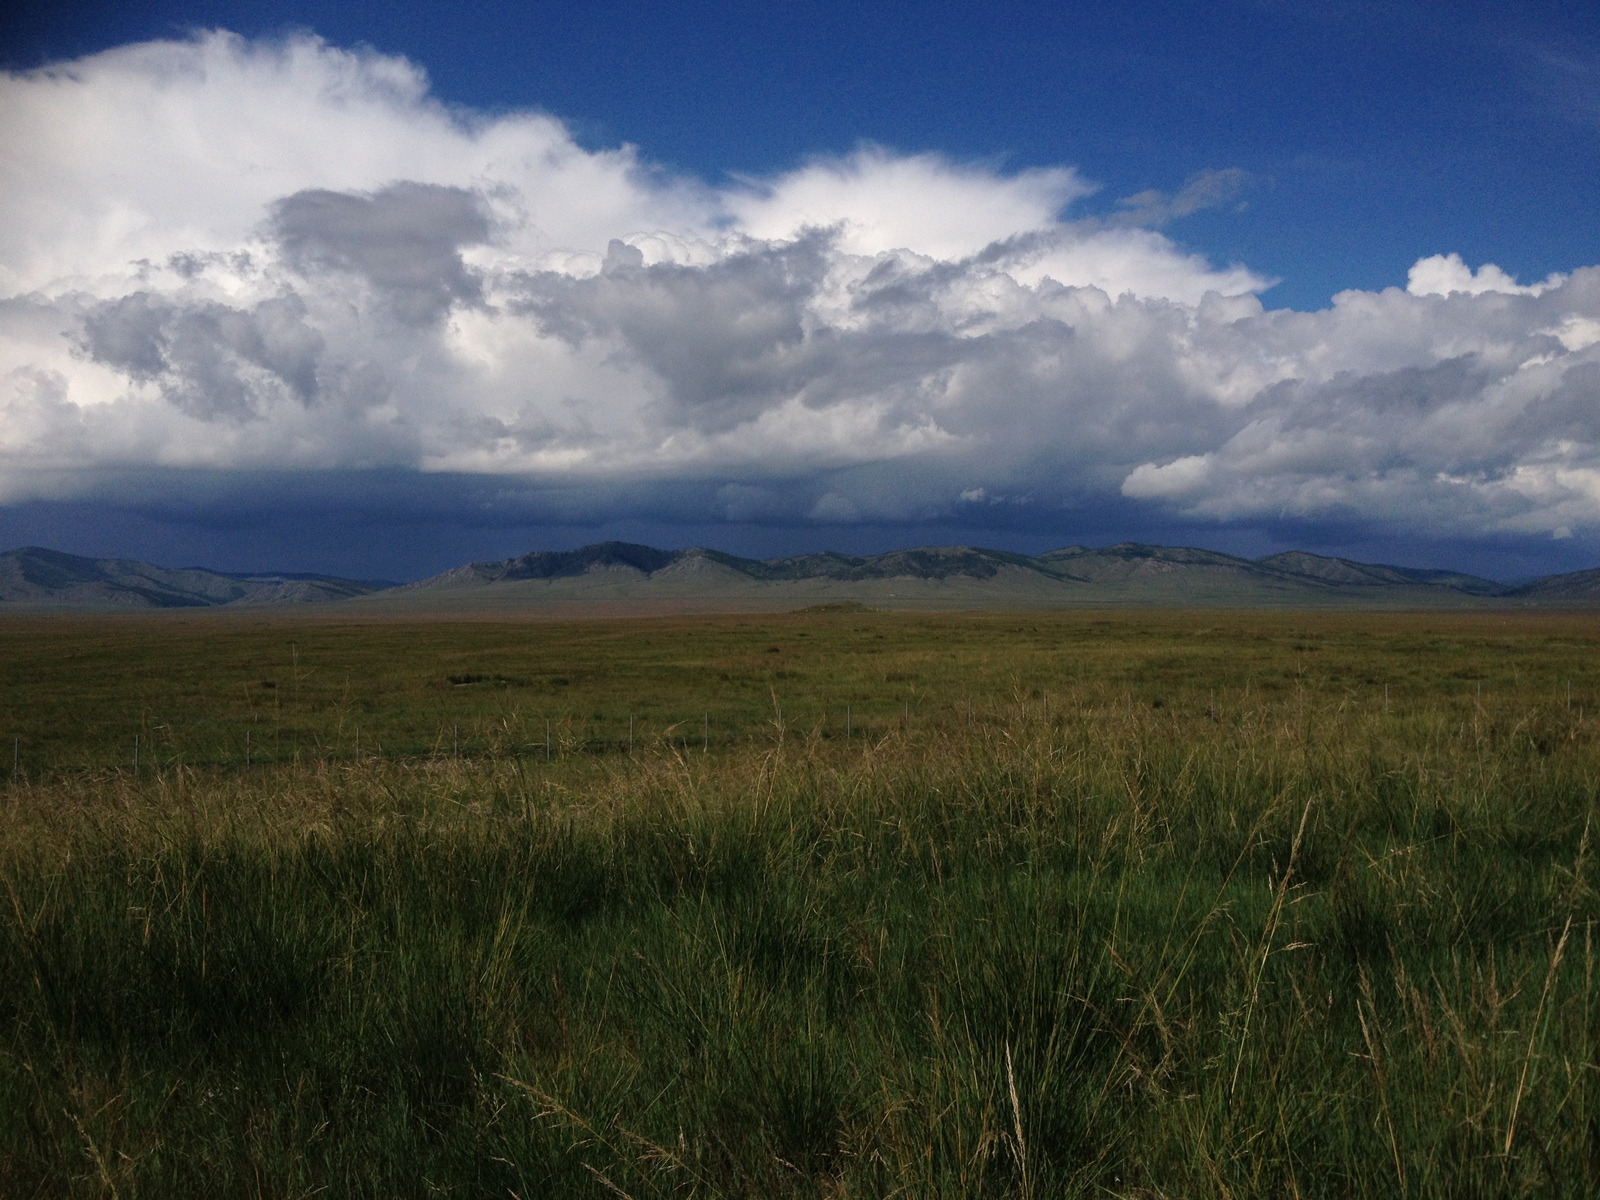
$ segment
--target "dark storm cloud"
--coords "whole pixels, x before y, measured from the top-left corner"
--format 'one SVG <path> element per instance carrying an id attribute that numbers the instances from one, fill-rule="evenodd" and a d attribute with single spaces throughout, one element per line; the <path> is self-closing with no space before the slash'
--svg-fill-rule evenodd
<path id="1" fill-rule="evenodd" d="M 368 195 L 308 189 L 274 203 L 270 227 L 292 263 L 310 274 L 332 267 L 360 275 L 384 296 L 400 321 L 423 326 L 439 319 L 454 303 L 481 304 L 482 282 L 462 263 L 461 247 L 486 243 L 491 229 L 480 199 L 469 190 L 403 181 Z"/>
<path id="2" fill-rule="evenodd" d="M 801 392 L 819 373 L 816 348 L 807 344 L 803 318 L 827 271 L 826 238 L 819 233 L 786 246 L 752 248 L 705 267 L 662 264 L 646 268 L 639 249 L 612 239 L 600 274 L 584 279 L 553 271 L 521 276 L 511 283 L 510 311 L 531 317 L 543 333 L 579 346 L 590 338 L 615 336 L 638 362 L 667 383 L 679 419 L 707 431 L 724 431 L 759 414 L 779 396 Z"/>
<path id="3" fill-rule="evenodd" d="M 203 303 L 186 307 L 142 291 L 119 299 L 94 305 L 84 316 L 81 348 L 95 361 L 121 371 L 136 381 L 157 383 L 168 400 L 185 413 L 203 420 L 241 420 L 257 415 L 264 392 L 286 393 L 303 403 L 311 403 L 318 393 L 318 361 L 325 347 L 323 336 L 306 322 L 306 305 L 294 294 L 263 301 L 246 310 L 215 303 Z"/>

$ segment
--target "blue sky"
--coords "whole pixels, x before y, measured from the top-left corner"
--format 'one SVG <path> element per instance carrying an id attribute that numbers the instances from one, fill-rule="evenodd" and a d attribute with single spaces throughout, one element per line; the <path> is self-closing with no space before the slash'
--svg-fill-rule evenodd
<path id="1" fill-rule="evenodd" d="M 0 17 L 10 240 L 0 243 L 0 370 L 12 390 L 13 434 L 0 440 L 0 541 L 215 564 L 413 576 L 463 560 L 610 535 L 763 553 L 963 540 L 1028 549 L 1129 537 L 1263 553 L 1288 546 L 1517 575 L 1600 561 L 1600 390 L 1594 341 L 1600 236 L 1600 14 L 1591 4 L 367 5 L 64 3 Z M 284 128 L 262 113 L 310 94 L 325 97 Z M 144 113 L 106 147 L 107 113 Z M 549 171 L 505 165 L 537 145 Z M 333 151 L 344 138 L 361 141 L 361 170 Z"/>

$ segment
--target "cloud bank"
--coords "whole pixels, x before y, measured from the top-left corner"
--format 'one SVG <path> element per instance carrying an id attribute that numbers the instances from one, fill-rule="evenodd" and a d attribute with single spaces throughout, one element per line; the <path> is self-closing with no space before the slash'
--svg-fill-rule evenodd
<path id="1" fill-rule="evenodd" d="M 1003 507 L 1046 514 L 1109 500 L 1207 521 L 1353 521 L 1414 536 L 1569 535 L 1600 523 L 1600 267 L 1523 286 L 1497 267 L 1435 254 L 1412 267 L 1407 290 L 1341 293 L 1325 311 L 1267 310 L 1259 298 L 1272 281 L 1186 252 L 1157 227 L 1238 195 L 1249 181 L 1232 169 L 1199 175 L 1175 195 L 1140 193 L 1103 220 L 1073 215 L 1093 187 L 1069 168 L 1017 172 L 867 147 L 771 177 L 712 185 L 659 171 L 631 149 L 585 150 L 559 120 L 535 112 L 488 116 L 439 104 L 413 63 L 304 36 L 267 43 L 214 33 L 134 46 L 0 80 L 0 504 L 148 489 L 151 477 L 204 478 L 348 477 L 353 500 L 367 474 L 486 479 L 559 492 L 564 514 L 617 515 L 640 498 L 699 521 L 876 522 L 943 520 Z"/>

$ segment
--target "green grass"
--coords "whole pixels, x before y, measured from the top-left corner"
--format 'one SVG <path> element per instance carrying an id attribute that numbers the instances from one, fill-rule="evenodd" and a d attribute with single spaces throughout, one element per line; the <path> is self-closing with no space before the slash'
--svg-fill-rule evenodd
<path id="1" fill-rule="evenodd" d="M 142 764 L 236 767 L 307 760 L 408 759 L 449 754 L 543 757 L 546 735 L 569 752 L 610 753 L 626 749 L 630 718 L 637 742 L 672 738 L 732 746 L 781 718 L 791 728 L 843 735 L 847 705 L 853 722 L 872 732 L 962 707 L 1092 685 L 1124 689 L 1131 703 L 1204 704 L 1209 694 L 1247 693 L 1268 700 L 1294 691 L 1373 704 L 1388 689 L 1393 712 L 1443 704 L 1471 712 L 1481 693 L 1498 706 L 1566 702 L 1593 710 L 1600 695 L 1599 625 L 1589 617 L 1114 612 L 913 616 L 879 613 L 559 622 L 290 619 L 217 614 L 0 619 L 0 741 L 30 780 L 88 768 L 131 767 L 138 738 Z"/>
<path id="2" fill-rule="evenodd" d="M 914 1196 L 1579 1196 L 1600 1191 L 1600 1013 L 1595 994 L 1596 622 L 1587 618 L 1173 614 L 925 617 L 812 613 L 799 617 L 539 625 L 67 620 L 5 623 L 5 718 L 29 752 L 0 813 L 0 1195 Z M 227 750 L 243 727 L 269 729 L 259 691 L 276 691 L 279 760 L 245 765 Z M 137 729 L 151 750 L 136 776 L 123 746 Z"/>

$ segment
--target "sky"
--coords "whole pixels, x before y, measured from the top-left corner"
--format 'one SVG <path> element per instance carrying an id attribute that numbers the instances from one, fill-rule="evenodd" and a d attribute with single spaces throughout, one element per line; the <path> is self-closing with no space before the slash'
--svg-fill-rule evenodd
<path id="1" fill-rule="evenodd" d="M 1352 4 L 1227 0 L 1206 4 L 243 4 L 66 2 L 10 6 L 0 20 L 0 543 L 246 571 L 284 568 L 406 580 L 474 560 L 614 538 L 765 554 L 967 543 L 1031 551 L 1128 539 L 1263 554 L 1289 548 L 1512 578 L 1600 565 L 1600 10 L 1591 4 Z"/>

